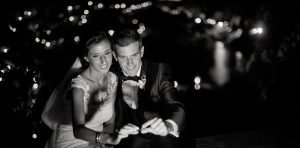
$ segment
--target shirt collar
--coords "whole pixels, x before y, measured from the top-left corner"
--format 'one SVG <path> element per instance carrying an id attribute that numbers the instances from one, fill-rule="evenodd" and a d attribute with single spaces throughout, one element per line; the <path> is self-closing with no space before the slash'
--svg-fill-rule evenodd
<path id="1" fill-rule="evenodd" d="M 142 65 L 141 63 L 138 71 L 136 75 L 137 76 L 139 77 L 141 74 L 141 69 Z M 129 75 L 127 73 L 123 71 L 123 73 L 126 77 L 127 76 Z"/>

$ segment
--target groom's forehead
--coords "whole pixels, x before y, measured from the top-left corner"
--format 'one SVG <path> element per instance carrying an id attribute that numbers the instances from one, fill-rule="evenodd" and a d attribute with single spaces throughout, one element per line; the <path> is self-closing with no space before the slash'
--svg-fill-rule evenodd
<path id="1" fill-rule="evenodd" d="M 124 47 L 117 47 L 116 51 L 117 53 L 115 54 L 122 55 L 132 55 L 138 53 L 140 53 L 140 49 L 139 46 L 131 45 Z"/>

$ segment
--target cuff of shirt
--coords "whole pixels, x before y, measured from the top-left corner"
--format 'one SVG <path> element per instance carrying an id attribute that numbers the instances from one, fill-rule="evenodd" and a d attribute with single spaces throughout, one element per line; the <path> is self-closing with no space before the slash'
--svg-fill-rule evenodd
<path id="1" fill-rule="evenodd" d="M 179 137 L 178 129 L 178 125 L 172 120 L 170 119 L 166 119 L 168 120 L 164 120 L 169 123 L 173 126 L 173 131 L 170 131 L 169 134 L 171 134 L 176 137 Z"/>

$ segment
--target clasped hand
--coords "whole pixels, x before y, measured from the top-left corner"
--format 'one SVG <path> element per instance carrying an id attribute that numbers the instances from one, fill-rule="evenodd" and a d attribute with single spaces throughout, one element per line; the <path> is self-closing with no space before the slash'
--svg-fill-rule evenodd
<path id="1" fill-rule="evenodd" d="M 164 121 L 160 118 L 154 117 L 156 118 L 154 118 L 150 120 L 149 120 L 142 125 L 141 130 L 140 130 L 142 134 L 151 133 L 155 135 L 164 136 L 168 135 L 168 130 L 166 125 Z"/>
<path id="2" fill-rule="evenodd" d="M 168 135 L 168 130 L 166 125 L 164 121 L 160 118 L 154 117 L 156 118 L 151 119 L 144 123 L 141 127 L 141 129 L 137 126 L 133 124 L 130 123 L 122 127 L 118 132 L 117 138 L 115 139 L 113 143 L 117 144 L 118 143 L 124 138 L 128 137 L 130 135 L 135 135 L 139 133 L 139 132 L 142 134 L 151 133 L 155 135 L 164 136 Z"/>

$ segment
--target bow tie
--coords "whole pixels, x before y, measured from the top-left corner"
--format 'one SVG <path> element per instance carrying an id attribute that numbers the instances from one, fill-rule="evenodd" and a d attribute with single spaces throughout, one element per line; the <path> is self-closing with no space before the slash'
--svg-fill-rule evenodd
<path id="1" fill-rule="evenodd" d="M 129 80 L 136 81 L 137 83 L 140 79 L 140 77 L 136 76 L 124 76 L 120 79 L 122 79 L 122 82 Z"/>

